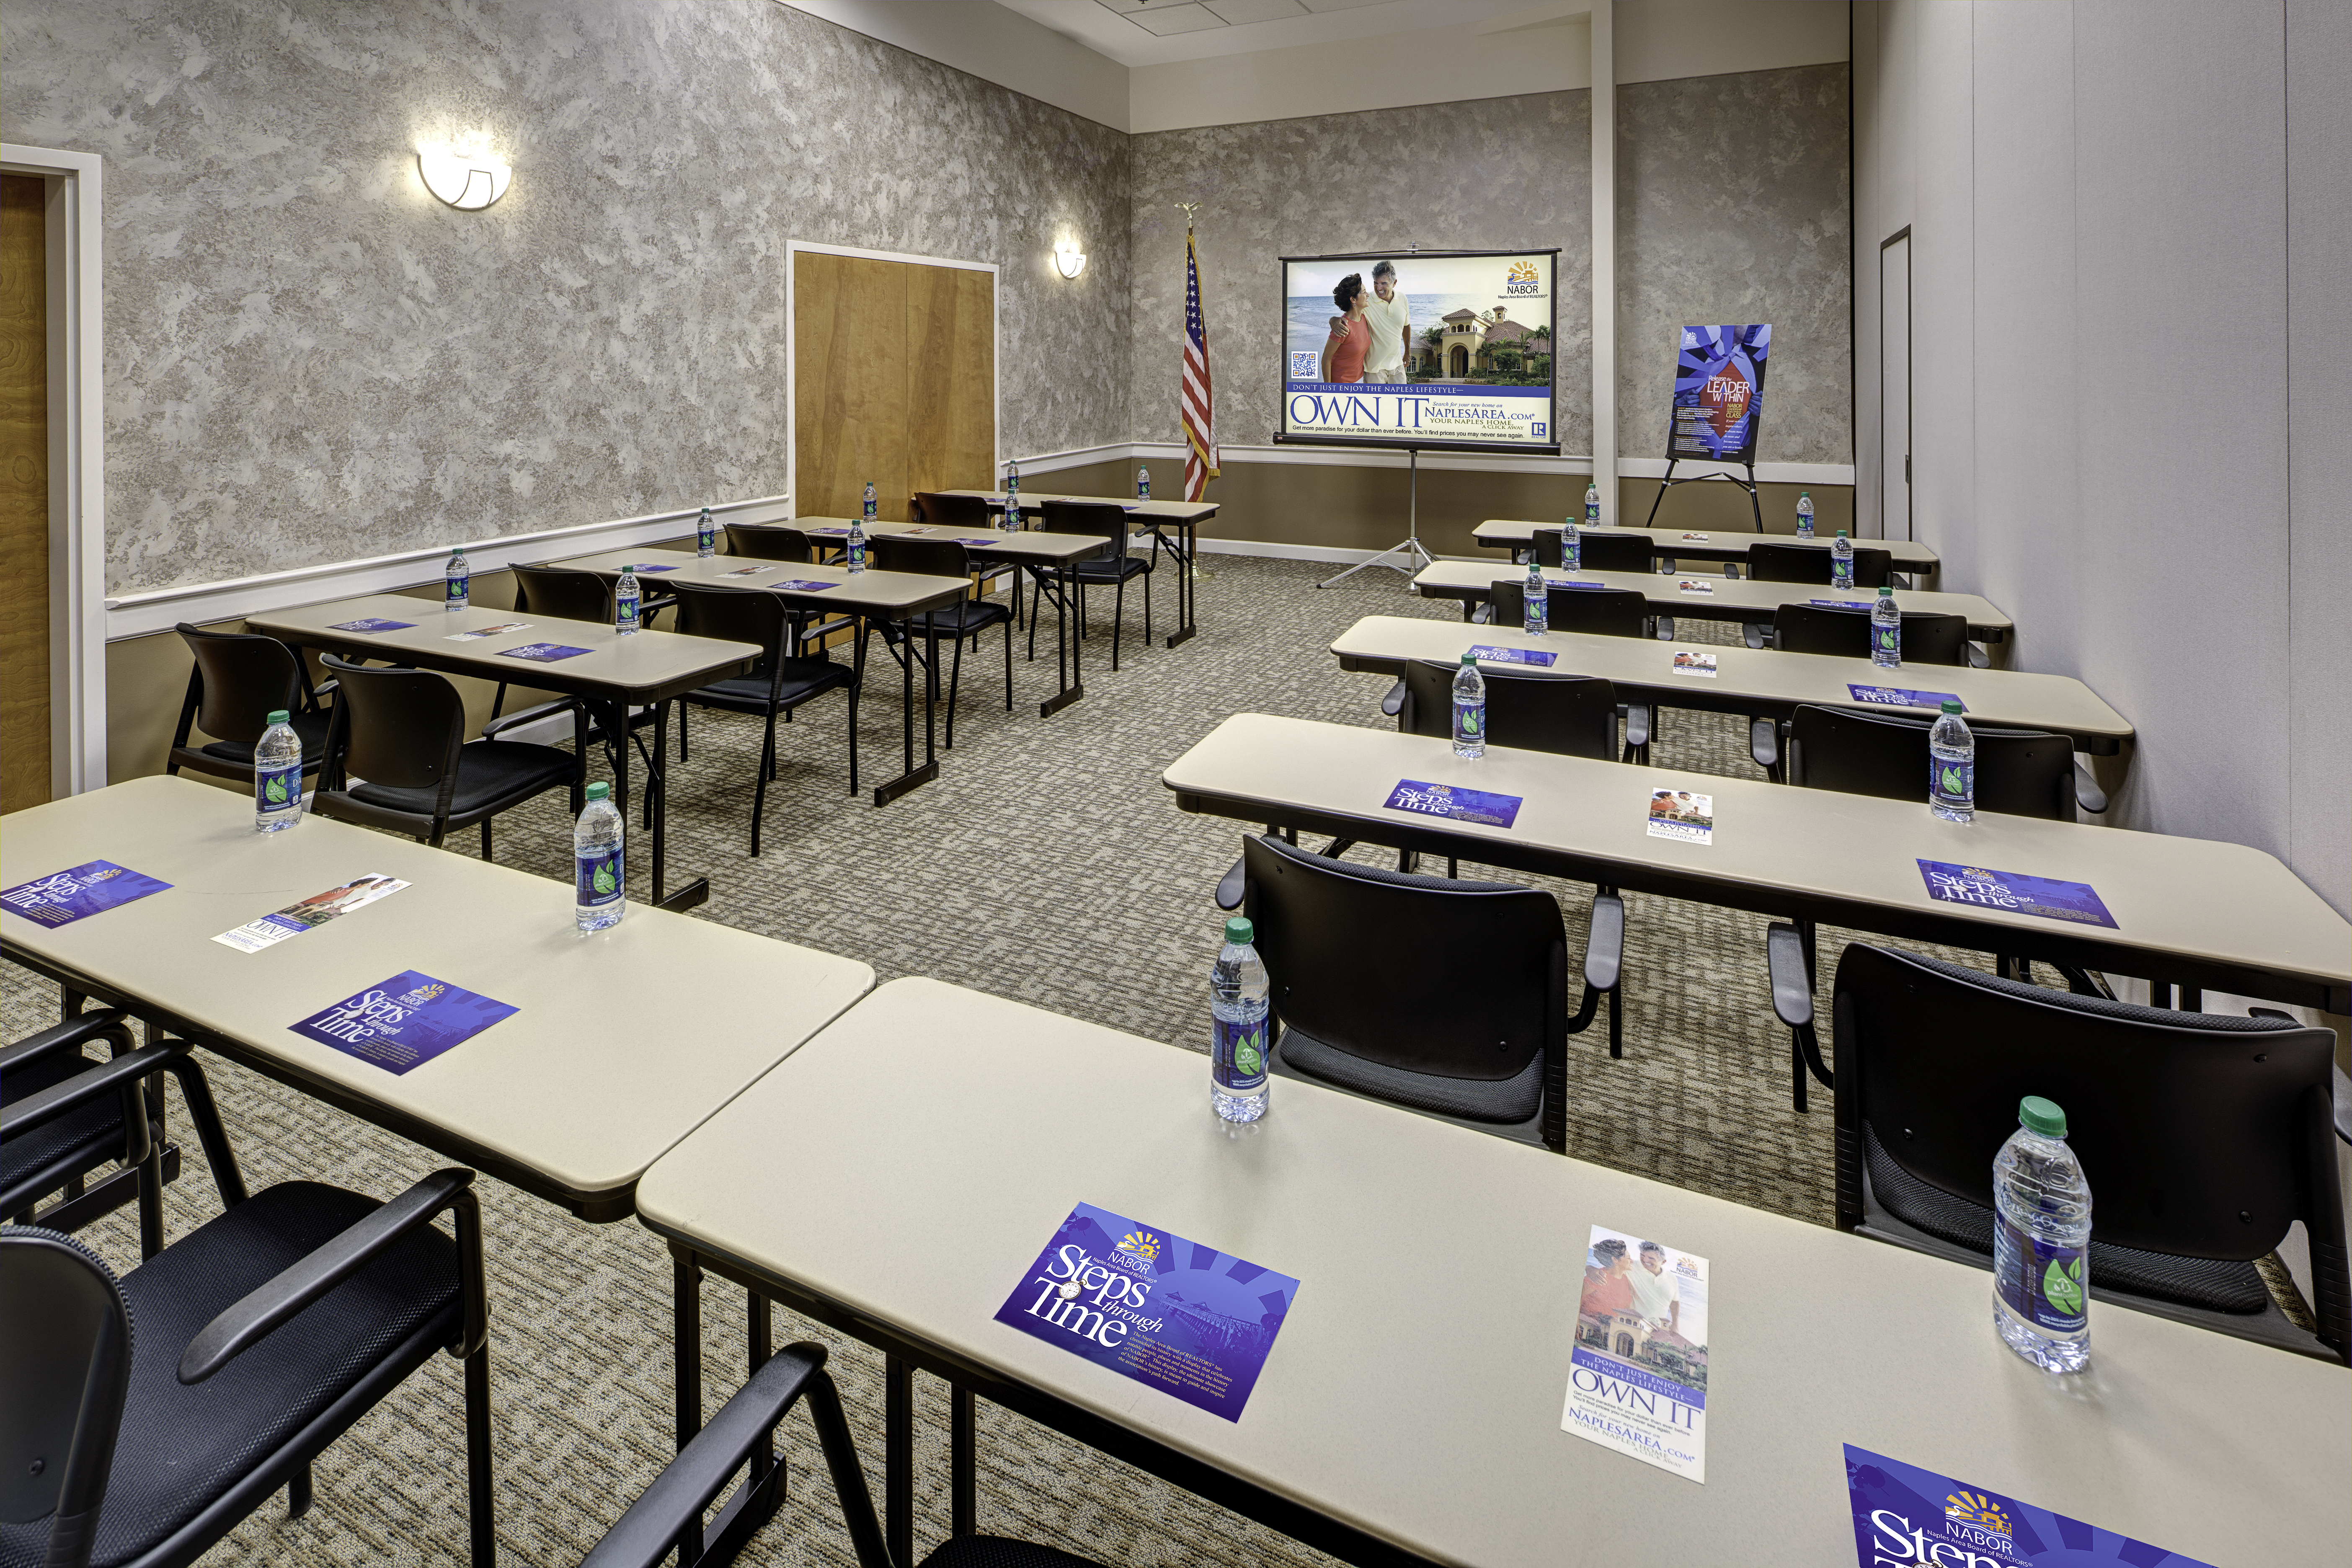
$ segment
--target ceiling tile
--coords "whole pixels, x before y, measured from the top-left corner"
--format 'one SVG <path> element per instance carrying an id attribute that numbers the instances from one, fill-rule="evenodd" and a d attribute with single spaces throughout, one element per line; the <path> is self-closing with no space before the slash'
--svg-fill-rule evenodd
<path id="1" fill-rule="evenodd" d="M 1205 6 L 1229 25 L 1239 26 L 1304 15 L 1307 7 L 1298 0 L 1202 0 Z"/>
<path id="2" fill-rule="evenodd" d="M 1123 12 L 1126 18 L 1155 35 L 1164 37 L 1223 27 L 1225 23 L 1201 4 L 1155 5 Z"/>

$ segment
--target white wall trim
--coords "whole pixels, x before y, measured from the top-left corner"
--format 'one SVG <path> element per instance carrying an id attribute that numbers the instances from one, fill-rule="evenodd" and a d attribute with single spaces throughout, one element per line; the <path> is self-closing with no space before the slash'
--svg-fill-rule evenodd
<path id="1" fill-rule="evenodd" d="M 65 679 L 61 690 L 52 671 L 52 794 L 77 794 L 107 783 L 107 710 L 105 679 L 105 545 L 103 427 L 102 157 L 95 153 L 0 143 L 0 170 L 58 182 L 47 206 L 51 218 L 62 218 L 63 235 L 50 234 L 49 253 L 64 259 L 48 281 L 48 306 L 63 310 L 62 332 L 52 323 L 50 342 L 63 345 L 62 363 L 50 364 L 52 414 L 63 410 L 62 443 L 52 431 L 52 455 L 62 447 L 63 461 L 52 465 L 52 609 L 62 610 Z M 53 651 L 60 641 L 53 628 Z"/>
<path id="2" fill-rule="evenodd" d="M 436 579 L 446 555 L 441 546 L 382 556 L 324 563 L 236 579 L 182 585 L 104 600 L 107 641 L 166 631 L 183 620 L 201 625 L 260 613 L 408 587 Z M 697 507 L 464 543 L 470 567 L 478 572 L 657 542 L 692 531 L 701 508 Z M 760 522 L 790 517 L 789 496 L 775 496 L 714 504 L 709 509 L 719 521 Z"/>

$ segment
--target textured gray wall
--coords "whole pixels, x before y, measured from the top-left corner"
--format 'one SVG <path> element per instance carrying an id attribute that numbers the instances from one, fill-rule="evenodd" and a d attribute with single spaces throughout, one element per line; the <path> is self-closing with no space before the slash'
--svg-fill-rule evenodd
<path id="1" fill-rule="evenodd" d="M 1129 139 L 1105 127 L 764 0 L 13 0 L 0 14 L 0 140 L 104 153 L 109 591 L 128 593 L 785 490 L 783 245 L 794 238 L 999 264 L 1003 448 L 1029 453 L 1127 438 Z M 418 139 L 486 129 L 517 170 L 510 194 L 487 213 L 459 214 L 425 193 L 413 161 Z M 1054 275 L 1047 252 L 1066 226 L 1091 255 L 1076 282 Z"/>
<path id="2" fill-rule="evenodd" d="M 1560 246 L 1557 286 L 1558 427 L 1568 453 L 1591 450 L 1589 92 L 1561 92 L 1152 133 L 1133 138 L 1133 412 L 1136 440 L 1179 440 L 1178 388 L 1183 290 L 1183 221 L 1172 202 L 1200 201 L 1197 229 L 1221 440 L 1247 445 L 1271 442 L 1277 415 L 1281 334 L 1278 258 L 1420 244 L 1427 249 Z"/>
<path id="3" fill-rule="evenodd" d="M 1758 458 L 1763 461 L 1842 463 L 1852 461 L 1850 337 L 1851 249 L 1847 65 L 1838 64 L 1622 85 L 1618 90 L 1619 447 L 1623 457 L 1664 456 L 1679 328 L 1686 324 L 1769 321 L 1774 328 Z"/>

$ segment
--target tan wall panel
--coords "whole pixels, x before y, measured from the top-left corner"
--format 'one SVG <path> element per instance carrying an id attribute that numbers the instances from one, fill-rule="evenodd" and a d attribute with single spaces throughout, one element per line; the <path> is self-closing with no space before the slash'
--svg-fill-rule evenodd
<path id="1" fill-rule="evenodd" d="M 0 621 L 0 813 L 44 803 L 50 798 L 52 751 L 50 700 L 49 535 L 45 182 L 37 177 L 0 175 L 0 555 L 14 588 Z"/>
<path id="2" fill-rule="evenodd" d="M 906 265 L 907 298 L 906 329 L 908 374 L 907 493 L 882 496 L 881 515 L 904 521 L 906 499 L 914 491 L 987 487 L 994 480 L 993 276 L 971 269 Z"/>
<path id="3" fill-rule="evenodd" d="M 907 494 L 907 266 L 803 251 L 794 263 L 795 510 L 804 515 L 855 515 L 865 484 L 873 481 L 885 506 Z"/>

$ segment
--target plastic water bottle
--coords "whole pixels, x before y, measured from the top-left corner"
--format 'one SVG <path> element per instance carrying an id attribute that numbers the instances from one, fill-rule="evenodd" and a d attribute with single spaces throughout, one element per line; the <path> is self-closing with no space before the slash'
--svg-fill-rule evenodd
<path id="1" fill-rule="evenodd" d="M 1814 506 L 1808 491 L 1801 491 L 1796 506 L 1797 537 L 1804 539 L 1814 538 Z"/>
<path id="2" fill-rule="evenodd" d="M 1531 636 L 1545 636 L 1548 630 L 1548 599 L 1549 588 L 1539 563 L 1531 558 L 1528 566 L 1528 574 L 1523 591 L 1523 631 Z"/>
<path id="3" fill-rule="evenodd" d="M 1486 685 L 1474 654 L 1466 651 L 1461 656 L 1461 668 L 1453 683 L 1453 749 L 1456 757 L 1474 760 L 1483 757 L 1486 745 L 1485 714 Z"/>
<path id="4" fill-rule="evenodd" d="M 850 574 L 859 574 L 867 570 L 867 536 L 866 528 L 860 520 L 853 520 L 845 539 L 845 567 Z"/>
<path id="5" fill-rule="evenodd" d="M 1580 570 L 1580 529 L 1571 518 L 1564 521 L 1561 536 L 1561 553 L 1563 569 L 1571 574 Z"/>
<path id="6" fill-rule="evenodd" d="M 1928 803 L 1935 816 L 1949 822 L 1969 823 L 1973 822 L 1973 735 L 1961 715 L 1961 703 L 1948 699 L 1941 704 L 1942 715 L 1935 722 L 1929 735 L 1931 771 Z"/>
<path id="7" fill-rule="evenodd" d="M 697 553 L 699 558 L 709 559 L 715 555 L 715 526 L 709 507 L 701 509 L 697 529 Z"/>
<path id="8" fill-rule="evenodd" d="M 1136 487 L 1136 496 L 1139 500 L 1147 501 L 1150 500 L 1150 476 L 1148 467 L 1139 466 L 1137 471 Z"/>
<path id="9" fill-rule="evenodd" d="M 1020 479 L 1017 459 L 1008 459 L 1005 486 L 1008 510 L 1013 514 L 1015 529 L 1020 526 L 1020 507 L 1019 502 Z"/>
<path id="10" fill-rule="evenodd" d="M 454 548 L 445 570 L 445 608 L 451 612 L 464 611 L 469 607 L 469 569 L 463 554 L 462 545 Z"/>
<path id="11" fill-rule="evenodd" d="M 1994 1323 L 2001 1338 L 2015 1352 L 2049 1372 L 2070 1373 L 2083 1370 L 2089 1363 L 2087 1309 L 2090 1285 L 2087 1249 L 2092 1229 L 2092 1196 L 2079 1162 L 2066 1142 L 2067 1124 L 2063 1109 L 2044 1098 L 2028 1095 L 2019 1105 L 2020 1126 L 1996 1155 L 1992 1175 L 1998 1216 L 1995 1229 Z"/>
<path id="12" fill-rule="evenodd" d="M 614 625 L 616 635 L 625 637 L 639 631 L 642 592 L 632 566 L 624 564 L 614 592 Z"/>
<path id="13" fill-rule="evenodd" d="M 1894 599 L 1892 586 L 1882 585 L 1878 591 L 1878 597 L 1871 611 L 1871 655 L 1874 665 L 1885 668 L 1899 668 L 1901 664 L 1901 613 Z"/>
<path id="14" fill-rule="evenodd" d="M 1832 585 L 1837 589 L 1849 590 L 1853 587 L 1853 545 L 1845 531 L 1839 531 L 1832 545 Z"/>
<path id="15" fill-rule="evenodd" d="M 586 803 L 575 825 L 575 914 L 578 930 L 584 932 L 604 930 L 620 922 L 626 910 L 624 857 L 625 823 L 610 798 L 610 784 L 599 781 L 585 787 Z"/>
<path id="16" fill-rule="evenodd" d="M 1225 923 L 1224 939 L 1212 973 L 1213 1041 L 1211 1101 L 1218 1115 L 1228 1122 L 1254 1122 L 1265 1115 L 1268 1103 L 1269 986 L 1265 968 L 1253 945 L 1255 927 L 1246 918 L 1232 917 Z"/>
<path id="17" fill-rule="evenodd" d="M 875 485 L 869 480 L 863 489 L 861 520 L 866 529 L 870 531 L 877 520 L 877 496 Z"/>
<path id="18" fill-rule="evenodd" d="M 256 829 L 267 835 L 295 826 L 302 815 L 302 745 L 289 723 L 288 710 L 272 710 L 268 716 L 267 728 L 254 748 Z"/>
<path id="19" fill-rule="evenodd" d="M 1600 498 L 1596 482 L 1589 485 L 1584 500 L 1584 520 L 1587 527 L 1600 526 Z"/>

